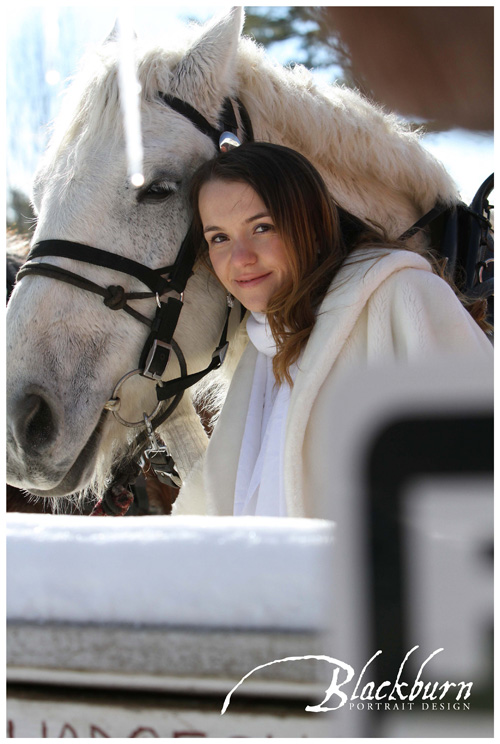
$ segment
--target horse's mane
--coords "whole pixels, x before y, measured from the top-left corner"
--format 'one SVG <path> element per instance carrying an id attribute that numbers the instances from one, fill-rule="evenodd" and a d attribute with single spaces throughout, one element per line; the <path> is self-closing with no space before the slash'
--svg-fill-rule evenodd
<path id="1" fill-rule="evenodd" d="M 391 224 L 396 229 L 392 237 L 397 237 L 402 224 L 409 227 L 413 220 L 427 211 L 439 200 L 450 205 L 458 200 L 456 185 L 444 168 L 420 143 L 422 131 L 412 131 L 411 125 L 395 115 L 388 114 L 379 106 L 369 101 L 356 91 L 340 85 L 320 86 L 315 84 L 312 74 L 301 65 L 288 70 L 278 65 L 272 65 L 261 49 L 245 39 L 240 42 L 239 73 L 243 91 L 240 95 L 252 114 L 252 119 L 258 126 L 260 137 L 298 149 L 311 160 L 322 174 L 339 204 L 359 217 L 380 222 L 391 233 Z"/>
<path id="2" fill-rule="evenodd" d="M 233 89 L 224 93 L 239 96 L 249 111 L 256 138 L 287 145 L 302 152 L 320 170 L 337 202 L 357 216 L 383 225 L 390 237 L 396 237 L 438 201 L 450 204 L 459 200 L 456 187 L 442 165 L 421 146 L 419 132 L 412 131 L 410 125 L 395 116 L 388 114 L 355 91 L 339 85 L 318 87 L 310 72 L 300 65 L 290 69 L 274 63 L 256 43 L 243 37 L 239 42 L 237 71 L 234 76 Z M 87 56 L 68 90 L 52 139 L 48 154 L 49 162 L 53 154 L 71 142 L 73 162 L 77 162 L 79 149 L 89 139 L 95 148 L 96 138 L 107 136 L 121 127 L 116 43 L 107 43 Z M 198 101 L 196 91 L 190 90 L 188 76 L 176 81 L 175 70 L 198 31 L 190 27 L 183 43 L 172 49 L 152 47 L 137 48 L 138 77 L 142 91 L 143 123 L 148 115 L 148 101 L 154 100 L 157 91 L 179 93 L 214 123 L 217 112 L 204 110 L 204 101 Z"/>

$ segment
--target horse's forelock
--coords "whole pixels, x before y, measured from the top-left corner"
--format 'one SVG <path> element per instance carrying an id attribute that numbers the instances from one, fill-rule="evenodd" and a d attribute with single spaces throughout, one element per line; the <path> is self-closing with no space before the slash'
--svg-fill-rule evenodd
<path id="1" fill-rule="evenodd" d="M 86 158 L 90 149 L 94 152 L 103 144 L 117 141 L 123 131 L 123 123 L 119 87 L 119 60 L 117 43 L 110 43 L 88 52 L 79 69 L 68 85 L 58 117 L 53 123 L 49 144 L 39 167 L 39 177 L 44 178 L 53 174 L 54 165 L 64 162 L 66 181 L 70 180 Z M 219 104 L 218 99 L 223 97 L 214 92 L 208 97 L 206 87 L 199 84 L 193 89 L 189 80 L 179 75 L 179 66 L 186 53 L 186 48 L 166 49 L 159 47 L 141 47 L 140 41 L 137 50 L 137 74 L 141 95 L 143 123 L 147 120 L 149 107 L 157 97 L 159 92 L 168 92 L 182 97 L 200 110 L 215 123 Z M 206 105 L 199 101 L 201 94 L 206 98 Z"/>
<path id="2" fill-rule="evenodd" d="M 79 149 L 90 139 L 95 140 L 113 135 L 121 124 L 120 117 L 116 117 L 116 111 L 119 106 L 119 99 L 116 57 L 110 53 L 112 44 L 92 53 L 88 52 L 78 71 L 69 82 L 63 98 L 60 111 L 52 127 L 52 131 L 48 147 L 42 162 L 42 169 L 49 171 L 60 154 L 71 148 L 71 153 L 67 160 L 68 172 L 77 166 Z"/>

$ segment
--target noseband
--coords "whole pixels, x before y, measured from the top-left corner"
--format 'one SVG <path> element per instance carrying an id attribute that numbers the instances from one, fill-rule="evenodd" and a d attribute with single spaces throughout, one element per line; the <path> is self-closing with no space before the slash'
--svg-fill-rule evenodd
<path id="1" fill-rule="evenodd" d="M 184 391 L 221 365 L 228 349 L 227 333 L 232 304 L 229 300 L 221 337 L 208 366 L 199 372 L 188 374 L 184 354 L 173 338 L 183 304 L 183 296 L 188 279 L 192 276 L 196 253 L 190 226 L 173 265 L 152 269 L 138 262 L 98 248 L 70 241 L 50 239 L 35 244 L 17 275 L 17 282 L 27 275 L 39 275 L 65 282 L 103 297 L 104 304 L 112 310 L 122 310 L 138 321 L 149 327 L 150 331 L 141 353 L 138 368 L 127 373 L 116 384 L 111 398 L 104 407 L 111 411 L 120 423 L 130 427 L 145 426 L 145 430 L 136 438 L 129 464 L 120 474 L 122 481 L 133 482 L 146 458 L 157 476 L 162 482 L 179 487 L 181 483 L 173 462 L 165 447 L 159 444 L 154 432 L 173 412 L 182 399 Z M 237 134 L 238 125 L 232 99 L 224 99 L 220 128 L 216 129 L 195 109 L 187 103 L 167 94 L 159 93 L 159 98 L 178 113 L 190 120 L 195 127 L 211 138 L 217 148 L 223 149 L 240 144 Z M 142 421 L 128 422 L 119 415 L 120 399 L 117 395 L 122 385 L 134 374 L 156 381 L 157 406 L 149 415 L 144 412 Z M 146 292 L 127 292 L 119 285 L 101 286 L 75 273 L 51 264 L 31 261 L 46 256 L 67 258 L 120 272 L 140 280 L 150 290 Z M 152 321 L 129 305 L 128 301 L 156 298 L 157 309 Z M 181 376 L 168 381 L 161 381 L 172 350 L 178 361 Z M 246 140 L 254 139 L 249 116 L 241 102 L 235 99 Z M 160 411 L 162 402 L 171 399 L 165 411 Z M 161 298 L 170 294 L 166 301 Z M 136 458 L 141 458 L 139 466 Z"/>

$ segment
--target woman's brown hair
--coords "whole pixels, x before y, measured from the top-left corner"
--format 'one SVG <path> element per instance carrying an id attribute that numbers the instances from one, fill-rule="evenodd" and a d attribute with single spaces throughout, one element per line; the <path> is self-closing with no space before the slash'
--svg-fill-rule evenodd
<path id="1" fill-rule="evenodd" d="M 285 380 L 291 385 L 290 366 L 297 360 L 313 329 L 317 310 L 335 276 L 351 251 L 362 245 L 381 245 L 388 249 L 405 247 L 387 239 L 382 226 L 370 227 L 335 204 L 322 178 L 314 166 L 297 151 L 275 144 L 260 142 L 246 143 L 203 164 L 195 174 L 191 186 L 191 201 L 194 212 L 193 236 L 199 248 L 199 260 L 212 271 L 198 208 L 198 200 L 202 186 L 211 181 L 243 182 L 251 186 L 263 201 L 287 249 L 291 268 L 291 282 L 272 297 L 266 311 L 268 320 L 277 348 L 273 363 L 273 370 L 278 385 Z"/>

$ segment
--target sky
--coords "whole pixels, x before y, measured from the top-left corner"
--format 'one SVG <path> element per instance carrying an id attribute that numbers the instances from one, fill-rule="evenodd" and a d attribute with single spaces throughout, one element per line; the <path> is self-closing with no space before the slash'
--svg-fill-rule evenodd
<path id="1" fill-rule="evenodd" d="M 64 81 L 73 72 L 78 61 L 88 47 L 102 42 L 111 30 L 120 9 L 116 6 L 103 2 L 77 6 L 71 5 L 13 3 L 5 13 L 7 74 L 6 78 L 7 110 L 7 187 L 12 186 L 28 193 L 36 164 L 47 137 L 47 128 L 39 123 L 47 123 L 56 114 Z M 423 144 L 445 165 L 457 184 L 464 200 L 469 203 L 478 187 L 493 170 L 493 136 L 484 134 L 456 130 L 424 137 Z M 175 5 L 163 3 L 159 5 L 132 6 L 132 22 L 137 35 L 166 42 L 180 33 L 187 17 L 193 17 L 202 22 L 228 9 L 229 5 L 185 5 L 180 12 Z M 268 52 L 281 63 L 285 62 L 293 52 L 291 47 L 274 45 Z M 322 84 L 327 79 L 324 71 L 312 72 Z"/>

